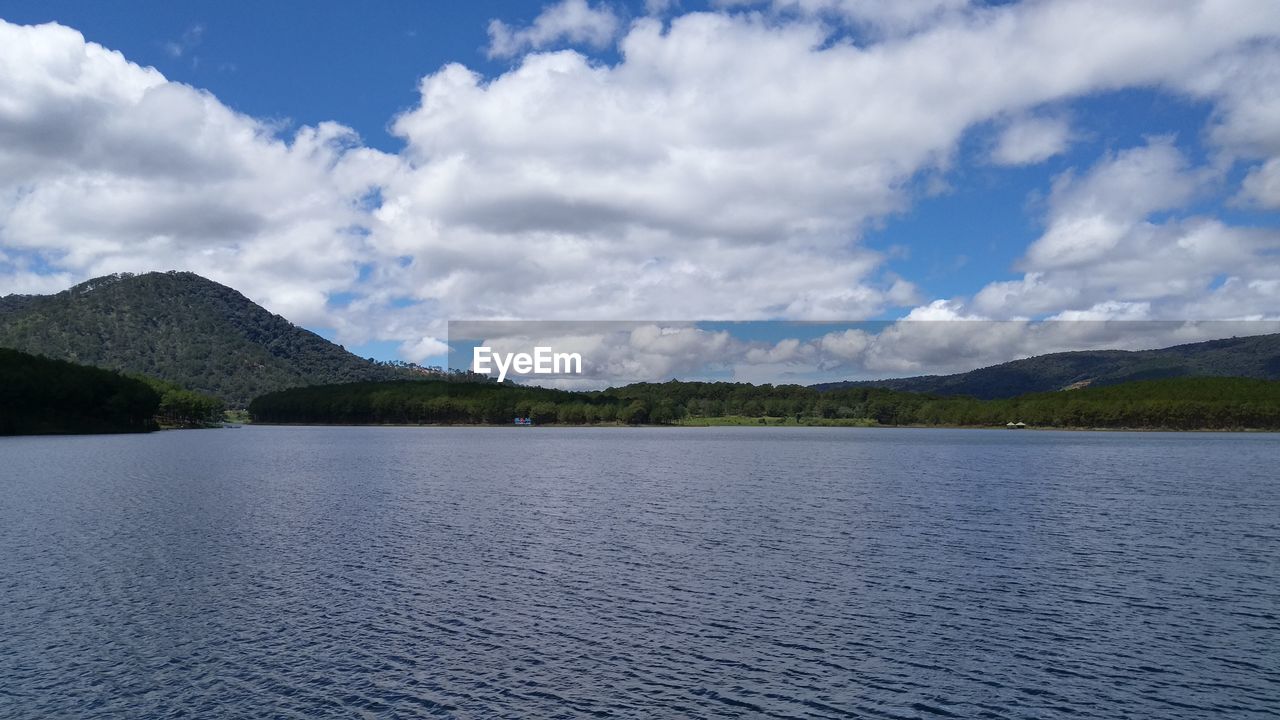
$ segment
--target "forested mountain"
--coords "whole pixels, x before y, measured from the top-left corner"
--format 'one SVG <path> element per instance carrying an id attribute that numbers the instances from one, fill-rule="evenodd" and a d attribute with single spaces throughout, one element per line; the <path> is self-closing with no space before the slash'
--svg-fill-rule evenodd
<path id="1" fill-rule="evenodd" d="M 360 357 L 256 305 L 235 290 L 188 272 L 104 276 L 49 296 L 15 295 L 0 297 L 0 347 L 161 379 L 185 389 L 215 396 L 233 408 L 245 407 L 255 397 L 287 388 L 357 382 L 421 379 L 422 375 L 407 368 L 370 361 Z M 1146 351 L 1089 351 L 1058 353 L 1020 360 L 955 375 L 822 384 L 812 388 L 825 392 L 841 388 L 872 387 L 945 396 L 967 395 L 982 399 L 996 399 L 1083 386 L 1100 387 L 1148 379 L 1222 376 L 1280 380 L 1280 338 L 1279 334 L 1226 339 Z"/>
<path id="2" fill-rule="evenodd" d="M 33 434 L 141 432 L 157 429 L 153 419 L 161 403 L 161 395 L 145 382 L 106 370 L 32 355 L 0 347 L 0 435 Z"/>
<path id="3" fill-rule="evenodd" d="M 967 395 L 982 399 L 1008 398 L 1028 393 L 1060 390 L 1076 386 L 1098 387 L 1150 379 L 1185 377 L 1235 377 L 1280 380 L 1280 333 L 1209 341 L 1146 351 L 1085 351 L 1057 353 L 1009 362 L 960 374 L 818 384 L 812 387 L 825 391 L 846 387 L 867 386 L 938 395 Z"/>
<path id="4" fill-rule="evenodd" d="M 965 396 L 940 396 L 855 386 L 822 393 L 809 387 L 691 382 L 643 383 L 597 392 L 572 392 L 508 384 L 425 382 L 361 383 L 300 388 L 277 392 L 255 399 L 248 409 L 258 422 L 359 424 L 370 423 L 511 424 L 513 417 L 531 417 L 536 424 L 556 423 L 577 424 L 743 424 L 835 424 L 1003 426 L 1012 421 L 1039 427 L 1187 429 L 1280 429 L 1280 382 L 1235 378 L 1173 378 L 1062 392 L 1036 393 L 1000 400 L 980 400 Z"/>
<path id="5" fill-rule="evenodd" d="M 244 407 L 252 397 L 283 388 L 316 384 L 405 378 L 410 371 L 363 359 L 259 306 L 236 291 L 189 272 L 112 275 L 91 280 L 54 295 L 0 297 L 0 346 L 54 358 L 158 378 L 190 390 L 214 395 L 233 407 Z"/>

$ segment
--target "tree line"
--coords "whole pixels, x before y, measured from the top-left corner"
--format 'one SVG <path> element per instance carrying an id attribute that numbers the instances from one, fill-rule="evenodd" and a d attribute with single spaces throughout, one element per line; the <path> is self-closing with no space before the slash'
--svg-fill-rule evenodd
<path id="1" fill-rule="evenodd" d="M 138 374 L 131 374 L 130 377 L 145 383 L 160 395 L 160 402 L 154 417 L 160 426 L 174 428 L 197 428 L 218 425 L 223 421 L 226 405 L 222 400 L 214 396 L 185 389 L 173 383 Z"/>
<path id="2" fill-rule="evenodd" d="M 161 394 L 144 382 L 107 370 L 28 354 L 0 347 L 0 435 L 132 432 L 146 432 L 156 429 L 155 416 L 161 404 Z"/>
<path id="3" fill-rule="evenodd" d="M 1015 421 L 1038 427 L 1198 429 L 1280 428 L 1280 382 L 1237 378 L 1202 377 L 1141 381 L 1112 386 L 1027 394 L 1007 399 L 981 400 L 965 396 L 944 396 L 861 386 L 823 391 L 805 386 L 691 382 L 641 383 L 601 391 L 575 392 L 492 382 L 452 383 L 432 380 L 355 383 L 297 388 L 262 395 L 250 404 L 249 411 L 256 422 L 360 424 L 510 424 L 515 417 L 531 417 L 535 424 L 671 424 L 727 418 L 792 421 L 802 424 L 838 424 L 856 421 L 885 426 L 1002 426 Z"/>

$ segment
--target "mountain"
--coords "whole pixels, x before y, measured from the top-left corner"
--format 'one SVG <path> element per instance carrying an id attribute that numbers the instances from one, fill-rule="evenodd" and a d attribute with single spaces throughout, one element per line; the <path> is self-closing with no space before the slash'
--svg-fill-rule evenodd
<path id="1" fill-rule="evenodd" d="M 1018 360 L 959 374 L 866 381 L 850 381 L 818 384 L 812 387 L 823 391 L 856 386 L 869 386 L 912 392 L 946 395 L 967 395 L 982 399 L 1008 398 L 1028 393 L 1053 391 L 1088 386 L 1106 386 L 1140 380 L 1186 377 L 1233 377 L 1280 380 L 1280 333 L 1209 341 L 1145 351 L 1082 351 L 1057 353 Z"/>
<path id="2" fill-rule="evenodd" d="M 340 382 L 403 379 L 412 374 L 406 369 L 367 361 L 257 305 L 233 289 L 188 272 L 111 275 L 91 280 L 49 296 L 11 295 L 0 298 L 0 347 L 131 373 L 139 373 L 220 398 L 233 407 L 245 407 L 254 396 L 291 387 Z"/>

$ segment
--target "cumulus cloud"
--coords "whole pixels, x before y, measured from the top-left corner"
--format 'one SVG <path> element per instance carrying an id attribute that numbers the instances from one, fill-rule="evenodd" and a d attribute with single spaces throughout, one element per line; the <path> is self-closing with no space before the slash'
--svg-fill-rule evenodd
<path id="1" fill-rule="evenodd" d="M 645 13 L 651 15 L 660 15 L 674 8 L 679 4 L 677 0 L 645 0 Z"/>
<path id="2" fill-rule="evenodd" d="M 1280 39 L 1272 32 L 1245 46 L 1227 49 L 1205 62 L 1190 68 L 1187 73 L 1175 82 L 1175 87 L 1196 97 L 1212 101 L 1214 109 L 1208 135 L 1210 140 L 1230 156 L 1249 158 L 1280 156 L 1280 125 L 1275 121 L 1280 115 Z"/>
<path id="3" fill-rule="evenodd" d="M 379 184 L 395 160 L 361 146 L 352 130 L 333 123 L 301 128 L 284 140 L 259 121 L 230 110 L 209 94 L 168 80 L 152 68 L 143 68 L 59 25 L 24 27 L 0 22 L 0 198 L 0 245 L 41 256 L 76 279 L 120 271 L 189 269 L 233 285 L 298 322 L 324 325 L 327 293 L 353 285 L 362 251 L 360 196 Z M 33 270 L 14 267 L 0 281 L 3 291 L 30 288 Z"/>
<path id="4" fill-rule="evenodd" d="M 1100 3 L 1043 3 L 972 11 L 902 39 L 861 47 L 831 37 L 829 28 L 805 21 L 778 23 L 758 15 L 697 13 L 676 17 L 668 25 L 639 19 L 620 42 L 622 61 L 607 67 L 574 52 L 532 54 L 509 72 L 489 80 L 457 64 L 423 78 L 421 104 L 395 121 L 411 168 L 392 179 L 371 240 L 386 253 L 433 259 L 404 269 L 404 280 L 421 298 L 438 300 L 448 312 L 496 314 L 518 308 L 529 315 L 619 317 L 857 317 L 880 313 L 895 301 L 879 271 L 885 259 L 855 242 L 867 222 L 910 205 L 909 182 L 921 172 L 945 167 L 965 130 L 985 120 L 1019 115 L 1049 102 L 1124 85 L 1174 82 L 1185 70 L 1257 35 L 1267 23 L 1280 28 L 1279 14 L 1264 3 L 1237 8 L 1263 21 L 1244 23 L 1195 3 L 1162 8 Z"/>
<path id="5" fill-rule="evenodd" d="M 1280 155 L 1269 160 L 1264 164 L 1250 171 L 1242 183 L 1240 199 L 1244 204 L 1273 210 L 1280 209 Z"/>
<path id="6" fill-rule="evenodd" d="M 821 352 L 840 360 L 853 360 L 862 356 L 871 343 L 873 337 L 868 332 L 855 328 L 836 332 L 827 333 L 818 342 L 818 346 Z"/>
<path id="7" fill-rule="evenodd" d="M 1272 36 L 1269 40 L 1221 54 L 1185 77 L 1180 84 L 1181 88 L 1195 97 L 1211 100 L 1215 106 L 1207 137 L 1219 151 L 1218 163 L 1224 165 L 1236 160 L 1254 163 L 1244 181 L 1237 199 L 1242 205 L 1271 210 L 1280 208 L 1280 40 Z"/>
<path id="8" fill-rule="evenodd" d="M 1163 212 L 1183 207 L 1218 176 L 1211 168 L 1194 168 L 1167 137 L 1104 158 L 1084 174 L 1064 173 L 1054 183 L 1045 232 L 1032 244 L 1019 265 L 1026 271 L 1021 279 L 988 284 L 973 297 L 972 308 L 993 317 L 1052 315 L 1062 319 L 1152 319 L 1267 318 L 1280 316 L 1280 298 L 1272 294 L 1274 278 L 1280 277 L 1280 234 L 1272 230 L 1230 226 L 1215 218 L 1192 215 L 1154 219 Z"/>
<path id="9" fill-rule="evenodd" d="M 1085 314 L 1042 321 L 986 321 L 970 319 L 904 320 L 889 324 L 872 334 L 862 354 L 840 366 L 834 377 L 874 378 L 906 375 L 955 373 L 1054 352 L 1113 349 L 1145 350 L 1232 336 L 1242 336 L 1280 331 L 1280 322 L 1256 322 L 1137 321 L 1125 318 L 1127 308 L 1117 308 L 1121 312 L 1091 316 Z"/>
<path id="10" fill-rule="evenodd" d="M 1062 174 L 1055 180 L 1047 231 L 1030 246 L 1024 266 L 1033 271 L 1075 266 L 1114 256 L 1137 223 L 1157 211 L 1180 207 L 1192 198 L 1205 179 L 1190 171 L 1186 160 L 1169 139 L 1158 139 L 1142 147 L 1130 149 L 1100 162 L 1085 175 L 1078 178 L 1071 173 Z"/>
<path id="11" fill-rule="evenodd" d="M 1036 164 L 1065 151 L 1071 142 L 1071 130 L 1069 121 L 1064 117 L 1050 117 L 1022 116 L 1005 124 L 991 153 L 991 161 L 997 164 L 1014 166 Z"/>
<path id="12" fill-rule="evenodd" d="M 491 26 L 494 55 L 516 58 L 509 70 L 490 77 L 453 63 L 422 77 L 419 102 L 392 122 L 406 149 L 394 156 L 364 148 L 351 130 L 333 122 L 286 131 L 229 109 L 210 94 L 169 80 L 60 26 L 0 28 L 0 293 L 115 271 L 186 268 L 232 285 L 297 322 L 336 329 L 340 341 L 395 340 L 412 359 L 440 351 L 444 318 L 844 319 L 891 315 L 929 295 L 921 281 L 888 272 L 888 256 L 861 243 L 866 229 L 912 207 L 922 178 L 946 179 L 969 132 L 997 124 L 1003 131 L 991 159 L 1032 164 L 1062 150 L 1071 137 L 1070 106 L 1075 99 L 1136 86 L 1206 102 L 1213 112 L 1205 137 L 1214 156 L 1198 167 L 1168 138 L 1121 150 L 1059 178 L 1049 190 L 1044 231 L 1027 249 L 1015 279 L 990 284 L 973 295 L 922 305 L 919 315 L 1011 318 L 1070 313 L 1133 317 L 1263 317 L 1277 314 L 1275 233 L 1181 210 L 1247 167 L 1240 201 L 1273 208 L 1280 106 L 1275 75 L 1280 6 L 1270 0 L 1158 3 L 1047 0 L 1016 4 L 794 0 L 754 8 L 638 19 L 625 29 L 608 5 L 568 0 L 548 7 L 528 27 Z M 803 344 L 757 349 L 756 360 L 781 363 L 809 352 Z M 556 46 L 614 47 L 620 55 L 609 63 Z M 857 355 L 854 336 L 829 340 L 829 357 Z M 880 30 L 849 35 L 832 18 Z"/>
<path id="13" fill-rule="evenodd" d="M 470 368 L 472 345 L 485 345 L 500 354 L 529 353 L 539 346 L 582 355 L 582 374 L 508 376 L 515 381 L 563 388 L 596 389 L 636 382 L 661 382 L 671 379 L 810 384 L 815 382 L 961 372 L 1052 352 L 1097 349 L 1151 349 L 1224 337 L 1280 331 L 1280 321 L 1205 322 L 1120 319 L 1130 308 L 1112 308 L 1115 312 L 1097 315 L 1078 313 L 1051 321 L 994 321 L 977 319 L 941 302 L 929 312 L 912 319 L 867 323 L 814 336 L 804 334 L 804 323 L 750 323 L 752 330 L 782 337 L 773 341 L 744 339 L 727 328 L 708 329 L 692 323 L 617 322 L 467 322 L 451 324 L 449 340 L 457 346 L 448 363 L 455 368 Z"/>
<path id="14" fill-rule="evenodd" d="M 764 4 L 759 0 L 719 0 L 718 4 L 723 7 L 766 5 L 774 12 L 785 13 L 791 12 L 811 16 L 832 16 L 885 35 L 902 34 L 916 30 L 958 13 L 971 5 L 970 0 L 773 0 Z"/>
<path id="15" fill-rule="evenodd" d="M 490 58 L 510 57 L 529 49 L 539 49 L 561 43 L 601 48 L 608 45 L 617 32 L 620 21 L 614 12 L 604 4 L 593 6 L 585 0 L 562 0 L 557 3 L 546 6 L 529 27 L 513 28 L 499 19 L 491 20 L 488 29 L 490 40 L 488 52 Z"/>
<path id="16" fill-rule="evenodd" d="M 436 337 L 423 337 L 416 340 L 410 340 L 403 343 L 400 348 L 400 354 L 404 359 L 416 363 L 423 363 L 431 359 L 445 356 L 449 351 L 449 345 Z"/>

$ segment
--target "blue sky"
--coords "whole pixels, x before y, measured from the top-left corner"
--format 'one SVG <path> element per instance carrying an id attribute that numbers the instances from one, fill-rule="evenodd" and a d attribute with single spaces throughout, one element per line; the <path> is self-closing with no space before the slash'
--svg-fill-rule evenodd
<path id="1" fill-rule="evenodd" d="M 0 122 L 15 151 L 0 157 L 0 185 L 14 201 L 0 206 L 0 292 L 48 292 L 105 272 L 187 268 L 233 286 L 272 309 L 365 355 L 438 363 L 449 319 L 883 320 L 971 318 L 1221 320 L 1280 316 L 1277 210 L 1280 206 L 1280 14 L 1272 2 L 1234 0 L 1219 9 L 1191 0 L 1141 6 L 1086 0 L 985 4 L 954 0 L 802 0 L 632 3 L 559 0 L 550 3 L 6 2 L 0 9 L 9 38 L 0 95 L 23 99 Z M 74 33 L 19 27 L 53 22 Z"/>
<path id="2" fill-rule="evenodd" d="M 89 40 L 121 52 L 132 61 L 158 68 L 170 79 L 208 90 L 232 108 L 253 116 L 309 125 L 333 119 L 355 128 L 367 144 L 389 151 L 403 145 L 385 130 L 392 115 L 415 104 L 418 79 L 450 61 L 490 65 L 485 54 L 489 18 L 537 14 L 535 4 L 479 0 L 464 3 L 396 1 L 371 3 L 237 2 L 97 2 L 42 0 L 4 3 L 0 17 L 21 24 L 56 22 L 78 29 Z M 503 62 L 485 70 L 502 70 Z"/>

